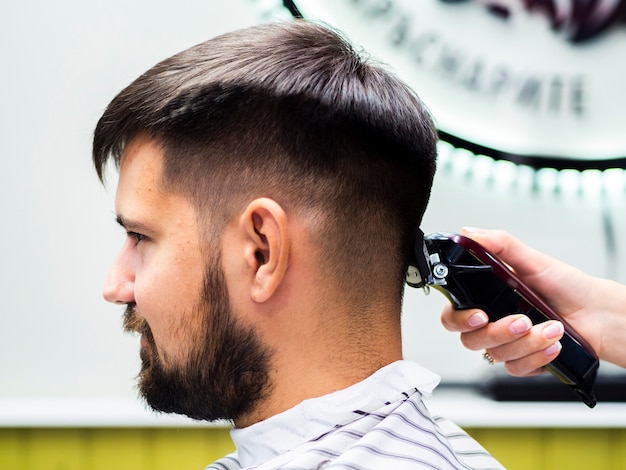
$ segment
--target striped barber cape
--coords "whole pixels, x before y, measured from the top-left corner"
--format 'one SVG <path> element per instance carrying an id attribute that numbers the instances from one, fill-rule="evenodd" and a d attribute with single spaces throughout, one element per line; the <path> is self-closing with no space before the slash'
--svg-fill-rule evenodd
<path id="1" fill-rule="evenodd" d="M 422 400 L 422 396 L 429 396 L 439 381 L 439 377 L 417 364 L 407 361 L 398 361 L 381 369 L 363 381 L 345 389 L 317 398 L 306 400 L 291 409 L 243 429 L 233 429 L 230 434 L 238 450 L 208 466 L 206 470 L 275 469 L 287 470 L 336 469 L 373 470 L 434 469 L 499 469 L 503 468 L 487 451 L 455 424 L 445 419 L 431 416 Z"/>

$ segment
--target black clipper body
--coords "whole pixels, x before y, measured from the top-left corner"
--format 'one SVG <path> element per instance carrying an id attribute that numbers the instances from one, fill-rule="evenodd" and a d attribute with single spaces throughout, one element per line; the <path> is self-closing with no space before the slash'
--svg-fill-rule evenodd
<path id="1" fill-rule="evenodd" d="M 508 315 L 519 313 L 525 314 L 536 324 L 552 319 L 561 321 L 565 328 L 565 334 L 561 340 L 562 348 L 560 353 L 546 368 L 561 381 L 573 389 L 587 406 L 594 407 L 596 403 L 593 389 L 599 365 L 599 360 L 588 343 L 533 292 L 501 261 L 472 239 L 456 234 L 432 234 L 425 237 L 418 229 L 414 250 L 414 257 L 410 264 L 407 274 L 407 284 L 413 287 L 423 287 L 430 286 L 442 292 L 457 309 L 478 308 L 486 312 L 491 322 Z"/>

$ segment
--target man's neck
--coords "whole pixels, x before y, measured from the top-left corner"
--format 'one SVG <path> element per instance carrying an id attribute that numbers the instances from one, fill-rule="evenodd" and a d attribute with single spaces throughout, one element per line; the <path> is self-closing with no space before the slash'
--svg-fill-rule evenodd
<path id="1" fill-rule="evenodd" d="M 274 355 L 272 359 L 271 387 L 269 395 L 260 401 L 250 413 L 235 420 L 236 428 L 245 427 L 273 416 L 295 406 L 304 400 L 321 396 L 346 388 L 365 379 L 381 368 L 402 358 L 402 348 L 399 321 L 399 317 L 396 324 L 395 320 L 374 326 L 359 322 L 359 328 L 350 328 L 338 320 L 330 331 L 321 331 L 317 328 L 306 331 L 296 328 L 287 340 L 274 346 Z"/>

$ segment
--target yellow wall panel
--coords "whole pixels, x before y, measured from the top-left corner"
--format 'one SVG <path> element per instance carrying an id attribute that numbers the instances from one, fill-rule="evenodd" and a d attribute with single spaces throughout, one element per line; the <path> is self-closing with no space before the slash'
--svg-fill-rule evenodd
<path id="1" fill-rule="evenodd" d="M 616 464 L 615 468 L 621 470 L 626 468 L 626 429 L 617 429 L 610 433 L 611 443 L 612 458 Z"/>
<path id="2" fill-rule="evenodd" d="M 546 453 L 545 460 L 547 465 L 553 468 L 571 468 L 592 469 L 614 469 L 611 457 L 611 433 L 616 430 L 580 430 L 564 429 L 562 430 L 552 430 L 546 433 L 547 447 L 551 451 Z M 624 462 L 621 462 L 620 470 L 624 468 Z"/>
<path id="3" fill-rule="evenodd" d="M 228 431 L 224 429 L 204 429 L 200 430 L 189 428 L 175 430 L 159 429 L 152 433 L 151 438 L 152 459 L 150 469 L 158 470 L 185 469 L 203 469 L 208 464 L 235 450 Z"/>
<path id="4" fill-rule="evenodd" d="M 479 429 L 466 429 L 466 431 L 484 447 L 499 461 L 509 470 L 525 470 L 532 469 L 534 470 L 544 468 L 544 448 L 541 442 L 543 431 L 535 429 L 511 429 L 507 428 L 501 429 L 489 429 L 481 428 Z"/>
<path id="5" fill-rule="evenodd" d="M 149 439 L 150 431 L 139 428 L 128 428 L 124 429 L 112 428 L 104 429 L 91 429 L 86 432 L 86 444 L 89 456 L 88 465 L 88 470 L 104 470 L 132 468 L 139 470 L 149 468 L 149 458 L 150 452 Z"/>
<path id="6" fill-rule="evenodd" d="M 87 468 L 87 450 L 84 444 L 83 431 L 79 429 L 28 429 L 24 436 L 26 448 L 23 463 L 25 470 L 82 470 Z"/>
<path id="7" fill-rule="evenodd" d="M 626 429 L 591 429 L 569 428 L 564 429 L 542 428 L 522 428 L 482 429 L 466 429 L 466 431 L 482 444 L 487 449 L 509 470 L 562 470 L 583 469 L 606 470 L 626 470 Z"/>
<path id="8" fill-rule="evenodd" d="M 141 470 L 202 469 L 208 464 L 234 450 L 228 430 L 223 428 L 141 428 L 61 429 L 49 428 L 37 429 L 25 428 L 23 429 L 0 429 L 0 470 Z"/>
<path id="9" fill-rule="evenodd" d="M 0 429 L 0 470 L 16 470 L 21 468 L 20 465 L 22 458 L 26 451 L 24 446 L 23 433 L 15 429 Z"/>
<path id="10" fill-rule="evenodd" d="M 112 428 L 60 429 L 48 428 L 0 429 L 0 470 L 201 470 L 208 464 L 234 450 L 227 428 Z M 626 470 L 626 429 L 584 429 L 572 428 L 564 429 L 542 428 L 469 428 L 465 429 L 510 470 L 569 470 L 573 469 Z"/>

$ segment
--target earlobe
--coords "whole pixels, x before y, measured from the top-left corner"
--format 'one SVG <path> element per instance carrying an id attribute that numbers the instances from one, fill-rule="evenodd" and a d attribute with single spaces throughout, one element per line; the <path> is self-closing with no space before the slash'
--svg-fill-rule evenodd
<path id="1" fill-rule="evenodd" d="M 274 200 L 267 198 L 259 198 L 250 203 L 242 215 L 241 221 L 245 230 L 246 240 L 246 261 L 251 277 L 249 287 L 252 300 L 259 303 L 266 302 L 272 297 L 283 281 L 288 266 L 289 248 L 290 240 L 286 214 L 282 207 Z"/>

